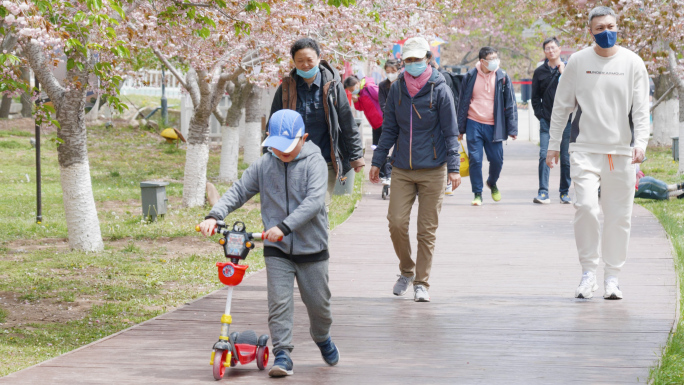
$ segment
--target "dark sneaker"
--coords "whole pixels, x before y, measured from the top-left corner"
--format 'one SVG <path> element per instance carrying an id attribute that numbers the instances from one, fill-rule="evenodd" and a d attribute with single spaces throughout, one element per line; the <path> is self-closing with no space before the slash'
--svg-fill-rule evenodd
<path id="1" fill-rule="evenodd" d="M 501 194 L 497 186 L 495 185 L 489 185 L 491 184 L 487 181 L 486 183 L 487 187 L 491 190 L 491 194 L 492 198 L 495 202 L 499 202 L 501 199 Z"/>
<path id="2" fill-rule="evenodd" d="M 539 193 L 538 196 L 533 199 L 533 202 L 539 204 L 549 204 L 550 202 L 549 194 L 546 192 L 543 191 Z"/>
<path id="3" fill-rule="evenodd" d="M 323 359 L 328 365 L 333 366 L 337 364 L 339 360 L 340 356 L 339 350 L 329 337 L 325 342 L 316 343 L 320 350 L 322 355 Z"/>
<path id="4" fill-rule="evenodd" d="M 560 197 L 560 202 L 563 204 L 571 204 L 572 202 L 571 198 L 570 198 L 569 194 L 565 193 L 567 194 L 562 194 Z"/>
<path id="5" fill-rule="evenodd" d="M 476 193 L 475 192 L 473 201 L 470 203 L 474 206 L 481 206 L 482 204 L 482 197 L 481 193 Z"/>
<path id="6" fill-rule="evenodd" d="M 281 377 L 288 376 L 293 374 L 293 363 L 286 351 L 279 351 L 275 357 L 274 364 L 269 371 L 269 376 L 274 377 Z"/>

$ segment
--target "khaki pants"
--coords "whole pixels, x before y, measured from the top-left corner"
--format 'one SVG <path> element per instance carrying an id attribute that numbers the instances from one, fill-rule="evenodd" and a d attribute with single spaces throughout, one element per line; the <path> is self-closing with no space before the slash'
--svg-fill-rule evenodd
<path id="1" fill-rule="evenodd" d="M 402 275 L 408 277 L 415 276 L 414 284 L 421 284 L 429 287 L 428 281 L 431 268 L 439 216 L 441 210 L 446 184 L 447 169 L 446 165 L 431 169 L 410 170 L 394 168 L 392 174 L 390 199 L 388 213 L 389 229 L 395 252 L 399 259 L 399 267 Z M 416 198 L 418 192 L 418 201 L 417 236 L 418 246 L 416 262 L 411 259 L 411 247 L 408 233 L 410 213 Z"/>

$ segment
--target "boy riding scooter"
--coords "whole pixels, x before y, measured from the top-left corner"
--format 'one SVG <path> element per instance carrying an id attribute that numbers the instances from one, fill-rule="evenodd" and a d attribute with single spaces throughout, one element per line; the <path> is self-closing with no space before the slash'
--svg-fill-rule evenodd
<path id="1" fill-rule="evenodd" d="M 261 194 L 261 213 L 265 231 L 264 252 L 267 275 L 269 315 L 268 319 L 275 357 L 275 362 L 269 372 L 270 376 L 279 377 L 293 374 L 293 363 L 291 359 L 294 312 L 293 290 L 295 278 L 309 315 L 312 338 L 319 348 L 325 362 L 330 365 L 336 365 L 339 360 L 339 351 L 331 339 L 329 333 L 332 322 L 328 281 L 328 220 L 325 207 L 328 173 L 327 165 L 317 145 L 306 141 L 304 122 L 299 114 L 292 110 L 280 110 L 272 115 L 269 124 L 269 135 L 263 144 L 271 153 L 263 156 L 249 167 L 242 176 L 223 196 L 200 225 L 203 235 L 211 235 L 217 221 L 222 220 L 231 212 L 239 208 L 257 193 Z"/>

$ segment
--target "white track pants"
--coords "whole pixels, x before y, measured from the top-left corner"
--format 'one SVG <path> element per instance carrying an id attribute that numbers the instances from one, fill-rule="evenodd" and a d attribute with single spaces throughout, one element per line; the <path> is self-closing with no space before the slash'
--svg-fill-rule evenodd
<path id="1" fill-rule="evenodd" d="M 570 158 L 572 179 L 576 193 L 574 229 L 579 258 L 583 272 L 590 271 L 596 273 L 601 255 L 605 264 L 605 277 L 618 275 L 626 260 L 631 226 L 631 219 L 636 182 L 635 167 L 630 156 L 598 154 L 581 152 L 573 152 Z M 601 195 L 600 202 L 604 215 L 603 234 L 599 221 L 600 209 L 598 191 L 601 186 Z"/>

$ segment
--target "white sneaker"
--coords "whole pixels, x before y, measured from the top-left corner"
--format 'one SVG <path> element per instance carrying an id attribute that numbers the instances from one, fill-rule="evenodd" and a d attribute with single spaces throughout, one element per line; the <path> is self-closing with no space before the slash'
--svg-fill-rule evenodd
<path id="1" fill-rule="evenodd" d="M 449 196 L 453 196 L 452 184 L 449 182 L 446 187 L 445 191 L 445 195 Z"/>
<path id="2" fill-rule="evenodd" d="M 385 185 L 389 186 L 391 183 L 391 178 L 386 178 L 382 180 L 382 184 Z"/>
<path id="3" fill-rule="evenodd" d="M 592 272 L 588 271 L 583 273 L 582 278 L 580 284 L 576 290 L 575 297 L 582 299 L 588 299 L 593 297 L 593 292 L 599 288 L 596 282 L 596 275 Z"/>
<path id="4" fill-rule="evenodd" d="M 414 301 L 417 302 L 430 302 L 430 298 L 427 290 L 424 285 L 414 285 Z"/>
<path id="5" fill-rule="evenodd" d="M 616 276 L 608 276 L 604 281 L 604 299 L 618 300 L 623 298 L 622 292 L 619 288 L 618 279 Z"/>

